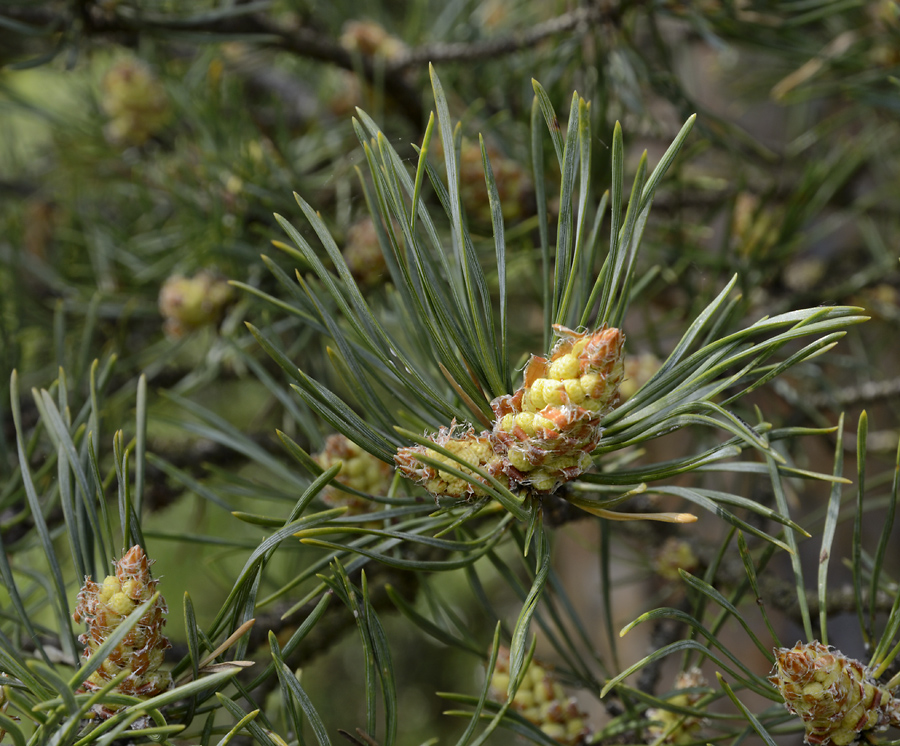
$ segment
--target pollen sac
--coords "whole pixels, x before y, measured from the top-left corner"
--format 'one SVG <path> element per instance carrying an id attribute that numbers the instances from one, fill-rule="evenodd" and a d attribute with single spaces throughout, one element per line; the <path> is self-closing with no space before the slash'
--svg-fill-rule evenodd
<path id="1" fill-rule="evenodd" d="M 649 708 L 646 713 L 647 718 L 655 723 L 648 727 L 649 736 L 654 741 L 661 738 L 663 743 L 681 746 L 698 740 L 698 732 L 706 721 L 702 718 L 683 714 L 661 708 Z M 694 667 L 677 675 L 675 686 L 676 693 L 666 700 L 677 707 L 693 707 L 701 698 L 703 692 L 682 692 L 678 690 L 689 690 L 706 686 L 707 682 L 699 668 Z"/>
<path id="2" fill-rule="evenodd" d="M 333 434 L 328 437 L 323 451 L 312 457 L 324 470 L 341 461 L 342 468 L 335 481 L 359 491 L 373 495 L 382 495 L 386 493 L 393 475 L 393 468 L 367 452 L 341 434 Z M 347 515 L 357 515 L 377 510 L 379 506 L 374 502 L 342 491 L 330 485 L 324 488 L 321 495 L 324 502 L 331 507 L 348 507 Z"/>
<path id="3" fill-rule="evenodd" d="M 618 401 L 618 389 L 623 377 L 623 355 L 624 335 L 617 329 L 604 327 L 590 333 L 579 333 L 556 324 L 555 331 L 562 339 L 554 348 L 549 359 L 534 356 L 525 368 L 523 387 L 513 394 L 499 397 L 492 402 L 495 418 L 492 436 L 497 452 L 505 456 L 505 470 L 512 484 L 526 486 L 537 493 L 551 493 L 564 483 L 576 478 L 591 466 L 590 454 L 597 446 L 601 436 L 600 420 Z"/>
<path id="4" fill-rule="evenodd" d="M 575 746 L 585 743 L 591 732 L 585 723 L 586 714 L 580 711 L 574 698 L 567 697 L 562 687 L 546 666 L 532 659 L 510 707 L 541 729 L 544 733 L 565 746 Z M 506 702 L 509 682 L 509 649 L 501 646 L 490 682 L 489 696 L 496 701 Z"/>
<path id="5" fill-rule="evenodd" d="M 150 561 L 140 546 L 135 545 L 116 564 L 115 574 L 107 576 L 99 585 L 87 576 L 78 596 L 78 602 L 73 617 L 76 623 L 86 622 L 87 632 L 79 637 L 79 641 L 85 646 L 81 656 L 83 662 L 89 660 L 129 614 L 155 594 L 158 581 L 152 578 L 150 572 Z M 156 601 L 118 645 L 114 648 L 96 671 L 82 683 L 81 692 L 96 692 L 122 671 L 128 671 L 126 678 L 117 685 L 113 691 L 136 697 L 152 697 L 172 687 L 171 674 L 159 670 L 166 650 L 170 646 L 168 640 L 162 633 L 167 609 L 164 599 L 160 595 Z M 93 706 L 93 712 L 102 719 L 110 717 L 120 708 L 98 704 Z"/>
<path id="6" fill-rule="evenodd" d="M 424 456 L 457 469 L 472 476 L 476 482 L 486 482 L 470 469 L 440 453 L 424 446 L 399 448 L 393 459 L 404 476 L 419 483 L 432 495 L 466 499 L 483 497 L 487 494 L 484 489 L 455 475 L 432 466 L 420 460 L 418 456 Z M 469 463 L 487 472 L 506 486 L 507 480 L 501 472 L 502 460 L 494 450 L 491 439 L 486 432 L 476 435 L 473 428 L 463 429 L 453 424 L 448 428 L 442 427 L 437 434 L 431 437 L 432 441 Z"/>
<path id="7" fill-rule="evenodd" d="M 792 648 L 775 649 L 776 664 L 768 680 L 778 689 L 788 710 L 800 717 L 804 724 L 806 743 L 822 746 L 833 743 L 837 746 L 849 746 L 865 732 L 877 732 L 900 722 L 900 703 L 884 688 L 879 686 L 869 669 L 859 661 L 847 657 L 838 651 L 817 641 L 805 644 L 798 643 Z"/>

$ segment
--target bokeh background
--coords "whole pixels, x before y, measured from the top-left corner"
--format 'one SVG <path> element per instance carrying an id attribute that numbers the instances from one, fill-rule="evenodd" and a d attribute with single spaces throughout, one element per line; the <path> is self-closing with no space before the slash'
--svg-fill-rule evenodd
<path id="1" fill-rule="evenodd" d="M 461 187 L 477 252 L 494 251 L 477 135 L 483 134 L 507 220 L 514 349 L 521 360 L 534 349 L 541 322 L 535 181 L 559 179 L 549 147 L 545 174 L 533 174 L 529 122 L 535 77 L 563 113 L 574 89 L 591 102 L 594 183 L 608 183 L 613 125 L 620 120 L 625 133 L 628 181 L 644 148 L 655 163 L 689 114 L 698 113 L 697 125 L 657 196 L 640 257 L 642 292 L 627 321 L 629 380 L 650 376 L 697 313 L 736 272 L 742 297 L 735 315 L 752 320 L 801 306 L 861 305 L 873 320 L 853 330 L 826 357 L 805 362 L 751 401 L 779 426 L 828 427 L 845 411 L 845 459 L 854 465 L 857 417 L 868 411 L 868 486 L 865 546 L 879 541 L 898 433 L 900 282 L 897 241 L 900 229 L 900 13 L 897 2 L 742 2 L 467 0 L 306 1 L 4 0 L 0 5 L 0 380 L 18 370 L 20 391 L 50 384 L 61 366 L 83 402 L 95 358 L 106 375 L 103 440 L 132 419 L 138 375 L 145 374 L 149 392 L 148 450 L 152 455 L 143 498 L 144 528 L 172 607 L 189 588 L 200 623 L 208 622 L 260 532 L 232 517 L 230 509 L 259 513 L 297 497 L 299 489 L 274 432 L 280 427 L 311 452 L 321 449 L 329 429 L 303 412 L 299 421 L 274 392 L 286 386 L 280 372 L 243 327 L 278 322 L 277 309 L 257 296 L 281 292 L 259 256 L 264 253 L 291 275 L 297 264 L 271 244 L 285 238 L 272 213 L 297 218 L 294 190 L 320 211 L 371 302 L 390 305 L 391 293 L 356 171 L 365 163 L 351 120 L 357 106 L 372 116 L 412 165 L 432 106 L 427 64 L 434 63 L 462 130 Z M 607 538 L 615 570 L 611 613 L 616 630 L 650 607 L 678 604 L 685 592 L 666 562 L 703 568 L 725 530 L 706 517 L 692 527 L 627 527 Z M 410 632 L 399 615 L 386 613 L 401 689 L 404 744 L 459 734 L 465 723 L 440 714 L 450 707 L 434 691 L 478 691 L 484 662 Z M 353 626 L 338 626 L 303 653 L 304 681 L 329 727 L 352 730 L 365 722 L 360 651 Z M 599 584 L 600 526 L 591 518 L 560 528 L 556 565 L 599 650 L 607 646 Z M 28 519 L 2 474 L 16 465 L 9 392 L 0 388 L 0 528 L 8 551 L 29 555 Z M 296 319 L 284 319 L 280 337 L 302 369 L 335 380 L 323 340 Z M 493 629 L 459 575 L 445 574 L 433 588 L 488 648 Z M 774 562 L 762 579 L 773 599 L 772 617 L 791 644 L 801 633 L 786 564 Z M 788 455 L 799 468 L 831 472 L 834 432 L 799 440 Z M 792 484 L 790 497 L 800 523 L 821 526 L 828 486 Z M 296 545 L 281 552 L 270 567 L 272 589 L 290 580 L 313 555 Z M 834 610 L 834 633 L 847 653 L 863 654 L 855 616 L 848 606 Z M 618 648 L 623 663 L 640 659 L 666 630 L 638 628 Z M 482 567 L 484 586 L 497 608 L 514 611 L 518 601 L 490 567 Z M 653 458 L 674 458 L 688 451 L 681 432 L 655 443 Z M 178 612 L 169 618 L 168 634 L 184 650 L 183 619 Z M 597 724 L 611 716 L 597 699 L 580 702 Z M 814 578 L 819 543 L 802 546 L 807 575 Z M 846 521 L 835 542 L 835 557 L 850 552 Z M 686 541 L 687 553 L 669 559 L 663 541 Z M 850 571 L 833 561 L 833 583 L 843 589 Z M 660 692 L 669 689 L 675 668 L 655 672 Z M 25 396 L 22 416 L 33 426 L 38 414 Z M 884 567 L 898 577 L 894 546 Z M 220 434 L 240 432 L 239 445 Z M 277 598 L 272 614 L 291 603 Z"/>

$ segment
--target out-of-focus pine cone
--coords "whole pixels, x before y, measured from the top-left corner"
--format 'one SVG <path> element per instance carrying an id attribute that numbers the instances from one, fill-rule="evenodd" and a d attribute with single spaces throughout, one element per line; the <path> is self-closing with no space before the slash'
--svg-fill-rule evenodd
<path id="1" fill-rule="evenodd" d="M 171 103 L 163 85 L 146 64 L 134 58 L 122 58 L 105 75 L 102 82 L 102 106 L 111 118 L 105 130 L 110 142 L 126 145 L 141 145 L 164 128 L 172 116 Z"/>
<path id="2" fill-rule="evenodd" d="M 341 46 L 350 51 L 355 51 L 367 56 L 381 56 L 388 60 L 396 58 L 406 50 L 406 45 L 398 38 L 392 35 L 380 24 L 371 20 L 349 20 L 344 24 L 340 38 Z"/>
<path id="3" fill-rule="evenodd" d="M 886 689 L 878 685 L 869 669 L 857 660 L 849 658 L 838 651 L 817 641 L 805 644 L 799 642 L 792 648 L 780 648 L 776 650 L 776 664 L 768 680 L 778 689 L 789 711 L 799 716 L 804 724 L 807 743 L 822 746 L 832 743 L 836 746 L 848 746 L 864 733 L 884 730 L 888 725 L 900 726 L 900 702 Z"/>
<path id="4" fill-rule="evenodd" d="M 659 548 L 653 560 L 653 566 L 658 575 L 665 580 L 677 580 L 681 577 L 678 570 L 682 569 L 689 572 L 694 572 L 699 565 L 699 560 L 693 550 L 690 543 L 677 537 L 668 537 Z"/>
<path id="5" fill-rule="evenodd" d="M 525 209 L 526 201 L 531 190 L 531 182 L 525 170 L 514 160 L 503 155 L 496 147 L 486 144 L 486 150 L 493 174 L 504 219 L 510 220 L 521 216 Z M 480 143 L 464 139 L 461 146 L 459 164 L 460 195 L 467 212 L 472 217 L 484 223 L 491 223 L 491 210 L 487 194 L 483 158 Z"/>
<path id="6" fill-rule="evenodd" d="M 327 438 L 324 450 L 312 457 L 324 470 L 342 461 L 342 467 L 337 479 L 340 483 L 359 491 L 374 495 L 383 495 L 389 487 L 393 474 L 391 466 L 376 458 L 341 434 L 333 434 Z M 379 504 L 342 491 L 329 485 L 322 491 L 321 496 L 324 502 L 333 507 L 348 507 L 347 515 L 357 515 L 378 510 Z"/>
<path id="7" fill-rule="evenodd" d="M 624 363 L 624 376 L 619 390 L 621 399 L 624 401 L 629 399 L 649 381 L 661 367 L 661 361 L 652 353 L 647 352 L 628 357 Z"/>
<path id="8" fill-rule="evenodd" d="M 177 275 L 170 276 L 161 287 L 159 298 L 159 307 L 161 315 L 165 318 L 165 331 L 170 337 L 178 338 L 190 331 L 204 326 L 218 323 L 222 318 L 226 308 L 233 298 L 233 289 L 224 278 L 209 270 L 202 270 L 192 277 Z"/>
<path id="9" fill-rule="evenodd" d="M 158 581 L 152 578 L 150 572 L 150 561 L 140 546 L 135 545 L 116 563 L 115 574 L 107 576 L 99 585 L 87 576 L 78 597 L 78 602 L 73 617 L 76 623 L 86 622 L 87 632 L 79 637 L 79 641 L 85 646 L 81 661 L 89 660 L 129 614 L 155 594 Z M 109 654 L 102 664 L 82 685 L 82 691 L 97 691 L 122 671 L 128 670 L 128 676 L 113 690 L 118 693 L 139 697 L 152 697 L 172 687 L 171 674 L 160 670 L 165 650 L 170 647 L 168 640 L 162 633 L 167 607 L 161 594 L 151 607 L 118 645 Z M 92 708 L 98 716 L 105 719 L 113 715 L 117 708 L 99 704 Z"/>
<path id="10" fill-rule="evenodd" d="M 348 228 L 343 254 L 344 259 L 352 275 L 359 285 L 366 287 L 376 286 L 384 281 L 388 274 L 387 265 L 381 248 L 373 221 L 371 217 L 365 217 Z M 395 235 L 399 235 L 399 231 L 395 231 Z"/>
<path id="11" fill-rule="evenodd" d="M 576 700 L 567 696 L 559 683 L 543 664 L 533 659 L 525 673 L 521 684 L 510 707 L 538 727 L 546 734 L 565 746 L 576 746 L 585 742 L 591 732 L 585 723 L 586 714 L 579 710 Z M 509 649 L 501 646 L 491 679 L 489 696 L 497 702 L 506 702 L 509 682 Z"/>
<path id="12" fill-rule="evenodd" d="M 683 714 L 660 708 L 647 709 L 646 717 L 656 723 L 648 727 L 649 736 L 655 741 L 662 737 L 662 743 L 678 746 L 699 740 L 697 734 L 705 722 L 703 718 Z M 699 668 L 695 667 L 678 674 L 675 684 L 675 690 L 683 690 L 706 686 L 707 682 Z M 693 707 L 702 696 L 701 692 L 678 693 L 666 700 L 676 706 L 683 707 Z"/>

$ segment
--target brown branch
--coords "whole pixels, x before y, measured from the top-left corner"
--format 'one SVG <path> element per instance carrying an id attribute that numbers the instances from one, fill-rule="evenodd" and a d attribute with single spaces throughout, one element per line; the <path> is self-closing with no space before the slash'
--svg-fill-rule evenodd
<path id="1" fill-rule="evenodd" d="M 593 6 L 577 9 L 525 30 L 502 37 L 474 42 L 442 43 L 428 44 L 399 53 L 388 62 L 387 69 L 391 71 L 399 71 L 422 65 L 428 62 L 438 63 L 487 59 L 507 55 L 531 47 L 552 36 L 573 31 L 577 34 L 588 33 L 592 26 L 601 22 L 617 20 L 620 8 L 603 9 Z"/>
<path id="2" fill-rule="evenodd" d="M 368 57 L 356 58 L 336 41 L 325 36 L 321 32 L 300 26 L 285 27 L 260 14 L 251 14 L 210 19 L 202 17 L 184 19 L 145 15 L 129 17 L 118 13 L 99 12 L 96 8 L 83 25 L 83 31 L 86 36 L 118 37 L 126 44 L 135 44 L 139 37 L 146 34 L 176 34 L 180 32 L 206 33 L 219 36 L 221 41 L 227 41 L 229 37 L 239 36 L 244 40 L 248 35 L 256 36 L 255 43 L 258 47 L 285 51 L 298 56 L 329 63 L 351 71 L 359 71 L 371 83 L 383 83 L 385 91 L 398 105 L 409 120 L 418 128 L 423 124 L 424 111 L 420 95 L 407 81 L 401 70 L 391 70 Z M 66 26 L 61 16 L 26 8 L 3 8 L 0 17 L 37 26 L 55 27 Z"/>
<path id="3" fill-rule="evenodd" d="M 256 44 L 260 47 L 279 49 L 302 57 L 332 64 L 351 71 L 359 71 L 371 83 L 382 82 L 388 95 L 398 103 L 408 118 L 418 126 L 422 124 L 424 112 L 420 95 L 407 81 L 405 73 L 426 63 L 444 63 L 495 58 L 533 47 L 545 39 L 564 33 L 586 34 L 599 23 L 617 22 L 621 8 L 602 8 L 592 5 L 568 12 L 525 30 L 496 38 L 470 42 L 449 43 L 439 42 L 401 51 L 389 60 L 353 55 L 335 40 L 323 35 L 320 31 L 298 25 L 288 28 L 261 14 L 252 14 L 216 18 L 200 17 L 184 19 L 143 15 L 131 17 L 96 9 L 82 16 L 84 31 L 87 35 L 117 36 L 139 36 L 145 33 L 205 32 L 223 37 L 257 35 Z M 44 10 L 11 7 L 4 9 L 0 15 L 15 21 L 53 28 L 64 26 L 62 18 Z"/>

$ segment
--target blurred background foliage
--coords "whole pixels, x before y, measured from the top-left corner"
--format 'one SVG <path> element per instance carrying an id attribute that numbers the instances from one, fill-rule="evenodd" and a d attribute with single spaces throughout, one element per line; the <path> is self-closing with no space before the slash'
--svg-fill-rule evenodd
<path id="1" fill-rule="evenodd" d="M 829 428 L 846 410 L 847 438 L 833 432 L 778 443 L 790 466 L 831 474 L 836 445 L 853 463 L 859 412 L 867 408 L 868 491 L 855 572 L 834 561 L 834 612 L 845 653 L 863 655 L 849 583 L 896 595 L 896 541 L 872 563 L 888 507 L 898 430 L 897 330 L 900 314 L 897 238 L 900 233 L 900 6 L 891 0 L 698 3 L 501 0 L 306 1 L 0 0 L 0 379 L 17 374 L 22 412 L 17 426 L 10 391 L 0 390 L 0 537 L 13 564 L 46 565 L 20 473 L 16 434 L 26 437 L 38 492 L 50 495 L 58 473 L 42 466 L 59 444 L 40 435 L 41 410 L 28 390 L 45 387 L 76 420 L 90 416 L 102 475 L 113 474 L 113 432 L 147 457 L 134 489 L 143 542 L 156 562 L 171 612 L 167 630 L 180 658 L 190 654 L 180 597 L 188 591 L 199 628 L 215 629 L 220 606 L 265 531 L 231 513 L 276 516 L 280 528 L 313 477 L 274 434 L 277 428 L 311 454 L 322 450 L 330 430 L 288 387 L 286 375 L 244 327 L 248 321 L 276 339 L 287 358 L 350 402 L 356 393 L 330 362 L 327 336 L 285 308 L 294 302 L 271 269 L 309 271 L 271 242 L 285 239 L 272 213 L 284 215 L 315 246 L 292 191 L 318 210 L 370 305 L 389 315 L 398 313 L 357 171 L 366 165 L 351 120 L 359 106 L 374 119 L 413 174 L 432 104 L 427 63 L 438 69 L 452 117 L 461 121 L 460 192 L 474 249 L 491 258 L 495 247 L 477 135 L 483 134 L 505 218 L 511 366 L 516 370 L 544 344 L 539 199 L 546 189 L 555 226 L 559 175 L 550 137 L 542 140 L 544 173 L 534 175 L 530 120 L 535 78 L 562 114 L 574 89 L 590 104 L 594 198 L 609 184 L 615 122 L 625 130 L 627 185 L 645 147 L 655 165 L 690 114 L 699 114 L 693 132 L 657 192 L 635 273 L 640 289 L 626 321 L 626 388 L 649 380 L 691 322 L 737 273 L 737 292 L 727 323 L 823 305 L 861 306 L 870 317 L 824 357 L 804 361 L 742 403 L 741 416 L 752 420 L 756 405 L 775 428 Z M 384 569 L 368 588 L 392 645 L 401 712 L 400 743 L 451 742 L 466 728 L 434 691 L 479 693 L 496 618 L 511 626 L 537 567 L 521 565 L 524 529 L 487 561 L 440 575 Z M 586 640 L 618 671 L 680 636 L 663 620 L 611 653 L 608 633 L 655 606 L 702 607 L 672 564 L 699 576 L 721 564 L 723 590 L 754 601 L 741 561 L 725 526 L 704 515 L 704 528 L 635 523 L 620 531 L 597 519 L 578 520 L 562 505 L 553 583 L 565 616 L 587 618 Z M 365 650 L 337 600 L 291 661 L 330 732 L 369 728 Z M 259 591 L 258 621 L 241 654 L 267 652 L 269 628 L 284 647 L 296 628 L 314 600 L 296 577 L 324 555 L 289 539 L 272 555 Z M 622 701 L 599 701 L 604 674 L 561 671 L 563 682 L 589 692 L 579 700 L 607 743 L 656 742 L 672 734 L 639 730 L 624 714 L 646 711 L 640 692 L 664 698 L 676 673 L 653 662 Z M 759 581 L 784 644 L 803 636 L 803 615 L 787 556 L 779 552 Z M 688 429 L 623 455 L 624 462 L 673 459 L 722 444 L 718 435 Z M 832 486 L 791 480 L 787 486 L 792 518 L 819 537 Z M 456 632 L 471 655 L 412 630 L 397 603 Z M 728 490 L 774 508 L 772 487 L 736 473 L 725 476 Z M 855 487 L 847 488 L 835 550 L 850 556 Z M 48 500 L 44 515 L 54 545 L 65 546 L 64 501 Z M 685 740 L 741 739 L 746 721 Z M 802 563 L 811 579 L 822 545 L 818 539 L 801 544 Z M 258 703 L 276 720 L 288 706 L 275 699 L 273 678 Z M 60 570 L 74 606 L 78 569 L 65 563 Z M 35 601 L 35 622 L 53 630 L 51 606 Z M 737 650 L 747 641 L 727 625 L 720 639 Z M 539 640 L 538 656 L 557 661 L 548 635 Z M 111 570 L 96 556 L 87 567 L 97 579 Z M 442 146 L 435 135 L 433 164 L 444 175 Z M 770 665 L 761 654 L 750 666 L 762 676 Z M 117 492 L 112 476 L 100 480 L 112 500 Z M 488 284 L 496 298 L 500 279 L 489 270 Z M 570 619 L 558 629 L 581 635 Z"/>

